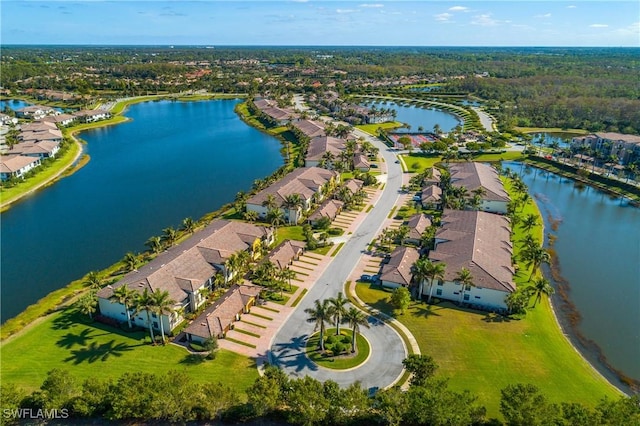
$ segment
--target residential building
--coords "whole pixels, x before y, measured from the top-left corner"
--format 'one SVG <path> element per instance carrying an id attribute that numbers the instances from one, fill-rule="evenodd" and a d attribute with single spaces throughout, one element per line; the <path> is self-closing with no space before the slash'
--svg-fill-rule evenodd
<path id="1" fill-rule="evenodd" d="M 304 120 L 300 119 L 292 122 L 293 127 L 301 133 L 306 136 L 310 138 L 321 136 L 326 136 L 325 131 L 325 127 L 323 123 L 309 120 Z"/>
<path id="2" fill-rule="evenodd" d="M 359 153 L 355 153 L 354 156 L 353 161 L 353 165 L 355 170 L 359 170 L 363 172 L 367 172 L 371 168 L 370 164 L 366 155 Z"/>
<path id="3" fill-rule="evenodd" d="M 39 121 L 53 123 L 62 126 L 67 126 L 73 123 L 77 120 L 76 116 L 68 114 L 58 114 L 60 115 L 48 116 L 44 117 Z"/>
<path id="4" fill-rule="evenodd" d="M 404 244 L 412 244 L 417 246 L 421 246 L 422 236 L 425 232 L 432 224 L 431 218 L 427 215 L 419 213 L 410 218 L 406 223 L 409 230 L 409 234 L 407 236 L 404 240 Z"/>
<path id="5" fill-rule="evenodd" d="M 572 138 L 571 147 L 575 150 L 586 148 L 599 153 L 601 158 L 605 159 L 610 156 L 614 156 L 618 158 L 619 163 L 624 165 L 634 162 L 640 158 L 640 136 L 608 132 L 603 132 Z"/>
<path id="6" fill-rule="evenodd" d="M 59 112 L 53 108 L 47 106 L 35 105 L 31 105 L 20 109 L 15 110 L 16 116 L 20 118 L 28 118 L 36 120 L 40 119 L 48 115 L 54 115 Z"/>
<path id="7" fill-rule="evenodd" d="M 451 185 L 454 187 L 462 187 L 467 189 L 469 199 L 473 198 L 473 192 L 477 190 L 483 192 L 480 196 L 481 202 L 479 208 L 480 210 L 494 213 L 506 214 L 507 210 L 507 205 L 510 199 L 496 170 L 489 165 L 477 162 L 464 162 L 460 163 L 455 163 L 450 166 Z"/>
<path id="8" fill-rule="evenodd" d="M 0 156 L 0 180 L 5 181 L 13 177 L 18 178 L 22 178 L 24 174 L 40 165 L 41 160 L 37 157 L 10 154 L 12 155 L 4 155 Z"/>
<path id="9" fill-rule="evenodd" d="M 127 320 L 125 306 L 111 299 L 117 287 L 125 286 L 141 295 L 145 289 L 150 292 L 167 291 L 174 302 L 174 313 L 163 315 L 160 319 L 152 313 L 148 313 L 154 329 L 159 329 L 159 320 L 163 322 L 164 330 L 170 331 L 183 320 L 183 313 L 196 311 L 205 301 L 203 290 L 212 288 L 215 274 L 223 274 L 227 282 L 237 273 L 226 264 L 231 256 L 242 251 L 248 252 L 251 258 L 258 258 L 263 249 L 272 244 L 274 240 L 273 232 L 268 228 L 247 223 L 217 220 L 181 244 L 167 250 L 137 270 L 126 274 L 121 280 L 98 291 L 97 295 L 101 314 L 107 317 L 122 321 Z M 131 319 L 138 325 L 147 326 L 147 312 L 139 312 Z M 130 313 L 134 310 L 129 305 Z"/>
<path id="10" fill-rule="evenodd" d="M 326 192 L 331 191 L 340 179 L 340 174 L 334 171 L 316 167 L 299 168 L 291 172 L 278 181 L 248 199 L 246 206 L 247 211 L 256 211 L 261 218 L 266 218 L 269 208 L 267 204 L 271 198 L 275 204 L 274 207 L 282 210 L 287 221 L 292 224 L 297 224 L 303 213 L 309 211 L 313 203 L 322 201 Z M 299 196 L 302 202 L 302 206 L 286 207 L 286 198 L 295 194 Z"/>
<path id="11" fill-rule="evenodd" d="M 423 296 L 427 296 L 431 293 L 433 297 L 449 300 L 469 306 L 502 311 L 508 309 L 505 300 L 506 296 L 517 289 L 513 279 L 515 271 L 512 265 L 513 248 L 510 239 L 510 223 L 507 217 L 479 211 L 465 211 L 445 209 L 442 216 L 441 227 L 436 233 L 434 250 L 430 251 L 428 258 L 433 262 L 441 262 L 446 264 L 444 279 L 434 284 L 434 288 L 429 290 L 428 281 L 423 287 Z M 467 286 L 463 289 L 461 284 L 456 282 L 456 276 L 464 268 L 469 269 L 473 278 L 473 286 Z"/>
<path id="12" fill-rule="evenodd" d="M 336 218 L 341 211 L 344 206 L 344 202 L 338 200 L 332 199 L 328 199 L 323 202 L 316 210 L 313 214 L 310 215 L 308 221 L 314 227 L 317 221 L 324 217 L 329 218 L 332 222 Z"/>
<path id="13" fill-rule="evenodd" d="M 9 126 L 18 124 L 18 119 L 16 118 L 3 113 L 0 113 L 0 125 L 4 125 Z"/>
<path id="14" fill-rule="evenodd" d="M 330 152 L 333 159 L 332 161 L 326 161 L 325 167 L 332 168 L 334 162 L 340 160 L 339 157 L 341 153 L 346 149 L 346 141 L 343 139 L 327 136 L 319 136 L 311 138 L 305 159 L 305 167 L 313 167 L 320 166 L 326 158 L 326 153 Z"/>
<path id="15" fill-rule="evenodd" d="M 398 246 L 390 255 L 387 263 L 383 264 L 380 275 L 381 286 L 389 288 L 408 287 L 412 284 L 412 271 L 413 265 L 419 258 L 419 253 L 414 247 Z"/>
<path id="16" fill-rule="evenodd" d="M 53 122 L 42 119 L 40 120 L 20 125 L 21 132 L 40 132 L 55 131 L 59 131 L 58 126 Z"/>
<path id="17" fill-rule="evenodd" d="M 202 344 L 206 340 L 213 337 L 220 339 L 225 337 L 226 332 L 233 328 L 233 323 L 240 320 L 242 314 L 250 313 L 250 308 L 254 305 L 262 289 L 261 287 L 247 284 L 241 285 L 234 285 L 217 300 L 214 304 L 209 307 L 188 326 L 184 330 L 188 341 Z"/>
<path id="18" fill-rule="evenodd" d="M 62 134 L 60 130 L 56 128 L 57 129 L 50 129 L 43 131 L 23 131 L 19 134 L 18 138 L 23 142 L 32 142 L 47 141 L 57 143 L 61 143 L 63 139 Z"/>
<path id="19" fill-rule="evenodd" d="M 58 152 L 60 148 L 59 143 L 46 140 L 41 141 L 25 142 L 19 143 L 13 146 L 11 153 L 17 154 L 30 157 L 35 157 L 40 159 L 53 158 Z"/>
<path id="20" fill-rule="evenodd" d="M 433 210 L 442 208 L 442 189 L 438 186 L 433 184 L 422 188 L 420 199 L 423 208 Z"/>
<path id="21" fill-rule="evenodd" d="M 293 261 L 298 259 L 304 252 L 306 245 L 304 242 L 293 240 L 285 240 L 275 248 L 271 252 L 267 257 L 267 261 L 270 261 L 280 269 L 286 269 L 291 265 Z"/>
<path id="22" fill-rule="evenodd" d="M 102 110 L 81 110 L 72 114 L 79 120 L 77 121 L 88 123 L 106 119 L 112 115 L 108 111 Z"/>

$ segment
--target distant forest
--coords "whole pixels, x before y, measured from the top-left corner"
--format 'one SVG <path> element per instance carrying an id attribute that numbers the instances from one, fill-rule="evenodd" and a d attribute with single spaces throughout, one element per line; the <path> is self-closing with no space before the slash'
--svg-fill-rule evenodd
<path id="1" fill-rule="evenodd" d="M 503 130 L 517 126 L 532 127 L 582 128 L 591 131 L 613 131 L 640 135 L 640 48 L 459 48 L 321 47 L 161 47 L 3 46 L 0 60 L 2 88 L 16 91 L 34 89 L 64 90 L 88 95 L 110 96 L 206 89 L 212 92 L 290 93 L 295 91 L 320 92 L 330 88 L 339 92 L 359 92 L 377 82 L 375 87 L 390 90 L 402 90 L 401 78 L 421 83 L 440 83 L 439 87 L 429 93 L 435 96 L 450 93 L 470 95 L 482 99 L 497 117 Z M 196 68 L 212 70 L 196 79 L 187 78 Z"/>

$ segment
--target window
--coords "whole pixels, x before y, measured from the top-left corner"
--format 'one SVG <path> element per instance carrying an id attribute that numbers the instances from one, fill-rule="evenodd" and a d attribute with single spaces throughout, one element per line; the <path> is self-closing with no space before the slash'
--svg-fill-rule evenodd
<path id="1" fill-rule="evenodd" d="M 465 294 L 463 298 L 466 302 L 467 301 L 470 299 L 470 295 L 469 294 Z"/>
<path id="2" fill-rule="evenodd" d="M 152 318 L 157 318 L 157 317 L 156 313 L 152 313 Z"/>
<path id="3" fill-rule="evenodd" d="M 470 291 L 471 290 L 471 286 L 467 285 L 465 288 L 465 291 Z"/>
<path id="4" fill-rule="evenodd" d="M 443 286 L 443 281 L 439 280 L 437 284 L 439 286 Z"/>
<path id="5" fill-rule="evenodd" d="M 159 329 L 158 322 L 154 321 L 153 323 L 153 327 L 157 329 L 158 327 Z"/>
<path id="6" fill-rule="evenodd" d="M 478 296 L 474 296 L 476 300 L 477 299 L 480 299 L 482 297 Z"/>
<path id="7" fill-rule="evenodd" d="M 442 289 L 437 289 L 436 294 L 437 296 L 441 296 L 442 294 Z"/>

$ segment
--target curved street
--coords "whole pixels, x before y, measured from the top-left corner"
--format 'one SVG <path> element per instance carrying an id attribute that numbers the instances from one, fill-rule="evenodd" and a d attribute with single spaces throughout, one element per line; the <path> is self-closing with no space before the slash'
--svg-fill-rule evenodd
<path id="1" fill-rule="evenodd" d="M 307 338 L 313 334 L 315 325 L 307 322 L 308 315 L 303 310 L 313 306 L 315 300 L 335 297 L 340 291 L 344 291 L 344 284 L 370 242 L 373 240 L 398 198 L 402 182 L 402 171 L 400 165 L 396 163 L 396 155 L 378 139 L 356 129 L 353 134 L 364 137 L 381 150 L 380 154 L 385 160 L 388 171 L 387 180 L 382 194 L 374 208 L 367 214 L 366 218 L 345 244 L 295 310 L 272 339 L 270 356 L 271 362 L 283 368 L 289 375 L 298 377 L 308 375 L 322 381 L 333 380 L 343 387 L 359 381 L 364 388 L 384 388 L 394 384 L 403 372 L 402 360 L 407 356 L 407 350 L 402 339 L 394 329 L 375 318 L 369 317 L 370 329 L 361 327 L 361 333 L 370 342 L 371 354 L 367 361 L 358 367 L 350 370 L 340 371 L 319 367 L 308 359 L 304 353 Z"/>

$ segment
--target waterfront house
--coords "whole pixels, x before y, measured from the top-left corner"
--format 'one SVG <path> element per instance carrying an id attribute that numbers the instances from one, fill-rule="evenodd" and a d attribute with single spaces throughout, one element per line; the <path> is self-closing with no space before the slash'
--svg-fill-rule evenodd
<path id="1" fill-rule="evenodd" d="M 58 113 L 55 109 L 47 106 L 35 105 L 31 105 L 16 110 L 16 116 L 20 118 L 27 118 L 37 120 L 42 118 L 48 115 L 54 115 Z"/>
<path id="2" fill-rule="evenodd" d="M 77 120 L 84 123 L 89 123 L 109 118 L 111 115 L 108 111 L 100 110 L 83 110 L 72 113 L 77 119 Z"/>
<path id="3" fill-rule="evenodd" d="M 48 116 L 44 117 L 39 121 L 53 123 L 62 126 L 67 126 L 73 123 L 77 120 L 76 116 L 68 114 L 58 114 L 60 115 Z"/>
<path id="4" fill-rule="evenodd" d="M 274 237 L 270 228 L 245 223 L 222 220 L 215 220 L 203 230 L 196 233 L 186 241 L 165 251 L 148 263 L 137 270 L 126 274 L 121 280 L 98 291 L 97 294 L 101 315 L 123 322 L 127 318 L 124 306 L 111 299 L 116 289 L 124 285 L 139 294 L 143 293 L 146 288 L 149 292 L 166 291 L 174 302 L 173 313 L 164 315 L 159 319 L 154 313 L 149 313 L 153 328 L 159 329 L 159 320 L 163 322 L 164 329 L 170 331 L 183 320 L 183 313 L 194 312 L 205 302 L 204 290 L 213 288 L 215 274 L 223 274 L 227 282 L 237 273 L 228 267 L 227 261 L 232 255 L 241 251 L 247 251 L 252 259 L 258 258 L 263 250 L 273 243 Z M 147 312 L 140 312 L 131 318 L 137 325 L 146 326 Z M 134 312 L 130 306 L 130 313 Z"/>
<path id="5" fill-rule="evenodd" d="M 450 167 L 451 185 L 454 187 L 464 187 L 468 192 L 468 197 L 472 199 L 472 192 L 478 190 L 484 193 L 480 196 L 481 202 L 479 208 L 480 210 L 494 213 L 506 214 L 507 210 L 507 205 L 510 199 L 496 170 L 489 165 L 477 162 L 454 163 Z"/>
<path id="6" fill-rule="evenodd" d="M 242 314 L 250 313 L 250 308 L 254 305 L 263 287 L 247 284 L 242 285 L 234 285 L 217 300 L 214 304 L 209 307 L 188 326 L 184 329 L 188 342 L 195 342 L 201 344 L 206 340 L 213 337 L 220 339 L 225 337 L 226 333 L 233 328 L 233 323 L 240 320 Z"/>
<path id="7" fill-rule="evenodd" d="M 446 210 L 442 213 L 441 227 L 435 234 L 435 248 L 428 253 L 429 260 L 446 264 L 444 279 L 434 284 L 434 288 L 431 292 L 432 296 L 469 306 L 502 311 L 507 309 L 505 297 L 516 289 L 513 277 L 515 273 L 512 263 L 513 248 L 510 239 L 510 223 L 507 217 L 479 211 Z M 468 269 L 473 277 L 473 285 L 465 288 L 454 280 L 463 267 Z M 423 287 L 423 297 L 431 293 L 427 281 Z"/>
<path id="8" fill-rule="evenodd" d="M 30 157 L 35 157 L 40 159 L 53 158 L 58 152 L 60 148 L 59 143 L 46 140 L 42 140 L 42 141 L 26 142 L 19 143 L 13 146 L 11 152 L 17 154 Z"/>
<path id="9" fill-rule="evenodd" d="M 301 217 L 302 213 L 309 211 L 313 203 L 322 201 L 325 193 L 331 191 L 340 180 L 340 174 L 336 172 L 317 167 L 309 167 L 296 169 L 247 200 L 246 210 L 257 212 L 260 218 L 266 218 L 269 208 L 267 203 L 271 198 L 275 203 L 275 207 L 282 210 L 287 221 L 292 224 L 297 224 Z M 298 195 L 302 201 L 302 205 L 297 207 L 287 207 L 286 198 L 294 194 Z"/>
<path id="10" fill-rule="evenodd" d="M 409 287 L 412 282 L 412 268 L 415 261 L 419 259 L 419 253 L 414 247 L 398 246 L 390 255 L 387 263 L 383 264 L 380 275 L 381 285 L 388 288 Z"/>
<path id="11" fill-rule="evenodd" d="M 324 168 L 333 168 L 333 163 L 340 160 L 339 157 L 340 153 L 346 149 L 346 141 L 343 139 L 327 136 L 317 136 L 310 140 L 305 159 L 305 167 L 313 167 L 320 166 L 326 158 L 326 153 L 329 152 L 333 157 L 333 161 L 325 161 Z"/>
<path id="12" fill-rule="evenodd" d="M 57 126 L 54 122 L 42 120 L 40 120 L 24 124 L 23 123 L 20 127 L 21 132 L 41 132 L 54 131 L 59 131 Z"/>
<path id="13" fill-rule="evenodd" d="M 612 132 L 602 132 L 572 138 L 571 145 L 572 149 L 577 150 L 585 148 L 598 152 L 604 158 L 611 156 L 615 156 L 621 164 L 629 164 L 640 158 L 640 136 L 616 133 Z"/>
<path id="14" fill-rule="evenodd" d="M 40 165 L 41 160 L 37 157 L 10 154 L 12 155 L 2 155 L 0 158 L 0 180 L 5 181 L 12 177 L 17 178 L 22 178 L 24 174 Z"/>
<path id="15" fill-rule="evenodd" d="M 292 122 L 293 127 L 302 134 L 310 138 L 321 136 L 326 136 L 325 131 L 325 127 L 323 123 L 309 120 L 297 120 Z"/>
<path id="16" fill-rule="evenodd" d="M 63 139 L 62 134 L 60 130 L 56 128 L 57 129 L 50 129 L 42 131 L 23 131 L 19 134 L 18 139 L 23 142 L 30 142 L 47 141 L 57 143 L 61 143 Z"/>

